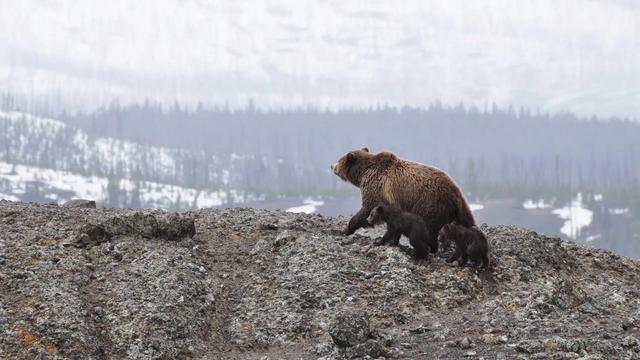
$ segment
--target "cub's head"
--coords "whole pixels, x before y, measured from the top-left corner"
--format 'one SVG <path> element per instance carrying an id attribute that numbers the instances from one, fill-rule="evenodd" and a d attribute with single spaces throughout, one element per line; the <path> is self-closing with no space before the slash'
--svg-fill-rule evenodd
<path id="1" fill-rule="evenodd" d="M 450 222 L 452 223 L 445 224 L 440 230 L 438 234 L 438 240 L 442 242 L 448 242 L 452 241 L 456 237 L 457 231 L 457 226 L 455 222 Z"/>
<path id="2" fill-rule="evenodd" d="M 457 224 L 455 221 L 444 225 L 440 230 L 438 236 L 438 240 L 445 243 L 450 242 L 456 243 L 459 246 L 466 246 L 474 237 L 469 235 L 472 234 L 470 230 L 464 226 Z"/>
<path id="3" fill-rule="evenodd" d="M 384 214 L 385 210 L 383 205 L 378 205 L 372 209 L 367 219 L 368 223 L 372 225 L 380 224 L 380 223 L 384 222 Z"/>
<path id="4" fill-rule="evenodd" d="M 369 152 L 368 148 L 365 147 L 359 150 L 350 151 L 338 159 L 335 163 L 331 165 L 331 170 L 344 181 L 347 181 L 359 188 L 362 175 L 374 155 Z"/>

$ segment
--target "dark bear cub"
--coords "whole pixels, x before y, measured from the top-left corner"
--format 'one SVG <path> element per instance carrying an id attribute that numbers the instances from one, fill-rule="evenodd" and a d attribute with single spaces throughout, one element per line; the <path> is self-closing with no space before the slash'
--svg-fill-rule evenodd
<path id="1" fill-rule="evenodd" d="M 401 236 L 404 235 L 408 237 L 416 252 L 417 257 L 427 259 L 429 250 L 427 228 L 423 219 L 419 216 L 408 212 L 404 212 L 395 207 L 387 205 L 378 205 L 372 209 L 367 219 L 370 225 L 375 225 L 384 222 L 387 224 L 387 230 L 379 244 L 380 245 L 390 242 L 393 245 L 398 245 Z"/>
<path id="2" fill-rule="evenodd" d="M 489 267 L 489 247 L 488 242 L 484 234 L 476 227 L 466 227 L 453 222 L 443 226 L 438 234 L 441 241 L 452 241 L 457 245 L 454 253 L 450 258 L 446 260 L 449 263 L 459 259 L 459 265 L 464 266 L 468 260 L 473 261 L 476 265 L 480 264 L 483 269 Z"/>

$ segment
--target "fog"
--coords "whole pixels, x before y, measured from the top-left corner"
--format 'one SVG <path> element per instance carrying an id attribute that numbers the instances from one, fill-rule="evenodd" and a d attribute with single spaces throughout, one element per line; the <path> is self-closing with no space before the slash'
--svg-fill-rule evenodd
<path id="1" fill-rule="evenodd" d="M 394 1 L 133 1 L 3 1 L 0 13 L 0 87 L 28 97 L 28 102 L 46 102 L 49 107 L 64 105 L 72 110 L 92 110 L 117 98 L 124 103 L 154 100 L 169 105 L 177 101 L 185 105 L 208 104 L 245 106 L 251 98 L 260 107 L 284 107 L 314 105 L 325 107 L 365 107 L 378 104 L 427 106 L 437 99 L 448 105 L 462 101 L 481 108 L 495 103 L 503 108 L 512 105 L 552 112 L 570 111 L 583 116 L 640 117 L 640 10 L 634 1 L 449 1 L 443 2 L 405 1 L 401 7 Z"/>

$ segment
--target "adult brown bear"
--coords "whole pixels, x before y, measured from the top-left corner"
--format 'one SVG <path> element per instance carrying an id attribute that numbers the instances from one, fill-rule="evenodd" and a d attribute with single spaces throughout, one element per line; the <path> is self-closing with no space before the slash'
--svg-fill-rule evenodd
<path id="1" fill-rule="evenodd" d="M 399 158 L 391 152 L 370 153 L 367 148 L 351 151 L 341 157 L 330 167 L 337 176 L 361 189 L 362 208 L 351 218 L 344 232 L 347 236 L 353 233 L 359 228 L 370 226 L 367 219 L 372 209 L 381 203 L 397 207 L 405 211 L 421 216 L 426 223 L 429 243 L 432 253 L 437 252 L 438 244 L 437 238 L 439 230 L 443 225 L 454 221 L 458 224 L 468 227 L 475 226 L 475 220 L 461 190 L 451 177 L 438 168 Z"/>

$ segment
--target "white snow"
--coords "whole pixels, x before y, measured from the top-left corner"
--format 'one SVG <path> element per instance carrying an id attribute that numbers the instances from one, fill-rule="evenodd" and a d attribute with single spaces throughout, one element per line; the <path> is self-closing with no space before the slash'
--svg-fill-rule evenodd
<path id="1" fill-rule="evenodd" d="M 593 235 L 586 237 L 585 241 L 587 242 L 591 242 L 602 237 L 602 235 L 600 234 L 595 234 L 597 235 Z"/>
<path id="2" fill-rule="evenodd" d="M 612 208 L 614 209 L 609 209 L 609 213 L 611 214 L 620 215 L 625 214 L 629 212 L 629 209 L 627 208 Z"/>
<path id="3" fill-rule="evenodd" d="M 481 204 L 471 203 L 469 205 L 470 210 L 473 211 L 478 211 L 484 209 L 484 205 Z"/>
<path id="4" fill-rule="evenodd" d="M 43 197 L 61 203 L 74 198 L 92 199 L 102 203 L 108 199 L 107 191 L 108 179 L 104 177 L 79 175 L 69 172 L 22 165 L 17 165 L 0 162 L 0 184 L 9 185 L 10 189 L 2 188 L 0 194 L 0 199 L 17 201 L 28 192 L 28 187 L 35 182 L 41 184 L 39 190 Z M 182 208 L 197 208 L 219 206 L 231 201 L 235 203 L 260 200 L 261 197 L 234 190 L 227 191 L 205 191 L 173 185 L 154 182 L 137 182 L 127 179 L 120 179 L 119 188 L 131 192 L 138 184 L 140 195 L 140 203 L 144 207 L 171 208 L 179 199 Z M 308 205 L 319 205 L 315 201 Z"/>
<path id="5" fill-rule="evenodd" d="M 56 139 L 70 136 L 72 140 L 64 144 L 64 152 L 67 158 L 55 158 L 55 168 L 59 170 L 75 170 L 74 164 L 92 164 L 92 169 L 98 173 L 105 174 L 115 169 L 121 169 L 123 178 L 130 177 L 137 164 L 144 163 L 156 176 L 156 181 L 165 182 L 173 182 L 177 173 L 179 173 L 177 159 L 180 154 L 180 149 L 143 145 L 138 143 L 111 138 L 93 138 L 81 129 L 70 126 L 60 121 L 19 112 L 0 112 L 0 126 L 14 139 L 10 154 L 12 162 L 28 165 L 36 163 L 41 154 L 56 145 Z M 212 166 L 212 171 L 209 175 L 210 179 L 216 182 L 222 177 L 226 185 L 229 179 L 229 174 L 223 172 L 221 176 L 216 170 L 221 167 Z M 231 161 L 245 159 L 249 155 L 232 154 Z M 211 156 L 210 160 L 214 166 L 218 163 L 218 157 Z M 6 149 L 2 148 L 0 153 L 2 157 Z"/>
<path id="6" fill-rule="evenodd" d="M 531 199 L 529 199 L 524 202 L 523 202 L 522 206 L 523 208 L 528 210 L 537 209 L 551 208 L 551 204 L 547 203 L 545 203 L 544 199 L 539 199 L 538 201 L 534 201 Z"/>
<path id="7" fill-rule="evenodd" d="M 552 211 L 552 213 L 557 215 L 565 221 L 560 230 L 561 232 L 570 238 L 576 239 L 580 233 L 581 229 L 590 225 L 593 217 L 593 212 L 583 207 L 582 202 L 582 194 L 578 193 L 575 199 L 571 201 L 569 205 Z"/>
<path id="8" fill-rule="evenodd" d="M 17 201 L 19 201 L 19 198 L 13 195 L 0 192 L 0 200 Z"/>
<path id="9" fill-rule="evenodd" d="M 324 201 L 314 200 L 312 198 L 308 198 L 303 201 L 303 205 L 289 208 L 286 210 L 287 212 L 298 213 L 305 213 L 309 214 L 314 213 L 317 209 L 318 206 L 320 206 L 324 205 Z"/>
<path id="10" fill-rule="evenodd" d="M 67 126 L 66 124 L 61 121 L 49 118 L 41 117 L 27 113 L 12 111 L 7 112 L 0 110 L 0 117 L 1 117 L 13 122 L 28 122 L 31 128 L 45 128 L 51 130 L 58 130 Z"/>
<path id="11" fill-rule="evenodd" d="M 595 194 L 594 196 L 594 200 L 597 201 L 602 201 L 603 199 L 603 194 Z"/>

